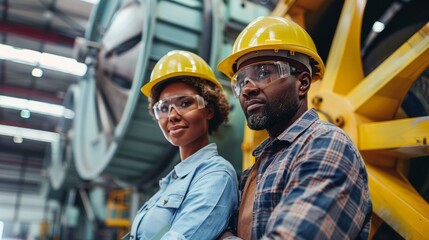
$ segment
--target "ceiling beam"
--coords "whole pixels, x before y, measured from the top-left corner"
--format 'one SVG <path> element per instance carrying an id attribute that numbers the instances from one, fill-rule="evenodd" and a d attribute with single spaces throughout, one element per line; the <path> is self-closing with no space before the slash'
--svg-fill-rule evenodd
<path id="1" fill-rule="evenodd" d="M 38 40 L 69 46 L 73 46 L 75 39 L 71 37 L 61 34 L 52 30 L 46 30 L 39 28 L 32 27 L 27 25 L 7 22 L 0 22 L 0 32 L 6 32 Z"/>

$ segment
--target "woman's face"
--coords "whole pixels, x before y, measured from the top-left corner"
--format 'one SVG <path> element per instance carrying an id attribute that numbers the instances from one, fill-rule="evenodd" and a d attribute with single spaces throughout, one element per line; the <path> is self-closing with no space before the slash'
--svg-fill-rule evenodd
<path id="1" fill-rule="evenodd" d="M 208 144 L 208 129 L 209 125 L 208 122 L 213 116 L 213 112 L 208 106 L 200 109 L 195 109 L 185 113 L 180 114 L 176 109 L 175 107 L 170 107 L 170 111 L 167 118 L 159 118 L 158 123 L 164 135 L 169 142 L 175 146 L 179 146 L 182 150 L 186 150 L 194 152 Z M 158 101 L 168 99 L 177 96 L 192 96 L 198 94 L 195 88 L 184 83 L 180 82 L 173 82 L 164 88 L 161 93 Z M 180 110 L 180 105 L 176 107 Z"/>

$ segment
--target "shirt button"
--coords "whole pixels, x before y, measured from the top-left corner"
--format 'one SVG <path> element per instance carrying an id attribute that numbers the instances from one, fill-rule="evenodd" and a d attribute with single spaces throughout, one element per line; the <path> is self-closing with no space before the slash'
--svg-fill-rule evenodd
<path id="1" fill-rule="evenodd" d="M 178 177 L 176 173 L 174 171 L 173 175 L 173 179 L 177 179 Z"/>
<path id="2" fill-rule="evenodd" d="M 168 203 L 168 199 L 164 199 L 163 205 L 166 205 Z"/>

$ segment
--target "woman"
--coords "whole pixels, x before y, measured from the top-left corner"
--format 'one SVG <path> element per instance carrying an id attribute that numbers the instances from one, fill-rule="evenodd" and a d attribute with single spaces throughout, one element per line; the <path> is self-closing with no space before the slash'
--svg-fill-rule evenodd
<path id="1" fill-rule="evenodd" d="M 174 50 L 170 52 L 160 59 L 153 69 L 150 81 L 142 87 L 143 94 L 149 97 L 149 108 L 151 115 L 155 118 L 167 140 L 172 144 L 179 147 L 181 160 L 167 176 L 160 181 L 160 190 L 148 201 L 142 206 L 134 220 L 131 231 L 131 239 L 215 239 L 225 230 L 232 212 L 238 208 L 237 178 L 233 166 L 218 154 L 216 143 L 209 143 L 209 135 L 217 129 L 227 118 L 229 107 L 226 97 L 220 84 L 216 79 L 211 69 L 203 59 L 191 52 Z"/>

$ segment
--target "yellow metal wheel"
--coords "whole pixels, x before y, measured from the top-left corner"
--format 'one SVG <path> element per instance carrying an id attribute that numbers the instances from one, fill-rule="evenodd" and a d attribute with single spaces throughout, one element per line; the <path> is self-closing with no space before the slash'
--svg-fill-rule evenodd
<path id="1" fill-rule="evenodd" d="M 384 239 L 393 239 L 377 232 L 382 224 L 389 226 L 397 234 L 392 238 L 425 239 L 429 236 L 429 205 L 422 195 L 428 197 L 429 174 L 428 170 L 429 150 L 429 124 L 428 109 L 429 87 L 428 74 L 423 72 L 429 67 L 429 23 L 425 22 L 402 43 L 392 49 L 393 43 L 399 41 L 397 36 L 392 37 L 377 48 L 369 49 L 378 62 L 362 59 L 363 51 L 361 40 L 362 23 L 366 9 L 367 1 L 345 0 L 342 6 L 341 13 L 336 24 L 336 32 L 330 45 L 325 74 L 322 80 L 314 84 L 309 94 L 310 106 L 315 108 L 322 119 L 333 123 L 348 133 L 358 147 L 365 161 L 369 177 L 370 190 L 374 208 L 373 222 L 371 232 L 371 238 Z M 304 27 L 313 24 L 312 28 L 327 28 L 315 22 L 308 22 L 308 13 L 317 9 L 325 9 L 326 5 L 340 1 L 291 1 L 280 1 L 272 14 L 291 17 Z M 243 146 L 243 168 L 249 167 L 252 163 L 251 151 L 267 134 L 260 132 L 254 132 L 246 128 Z M 423 106 L 424 114 L 413 116 L 401 106 L 409 96 L 417 96 L 417 103 Z M 390 49 L 388 55 L 384 56 L 387 51 L 383 47 Z M 416 107 L 412 106 L 407 110 L 414 111 Z M 365 70 L 364 64 L 370 65 Z"/>

